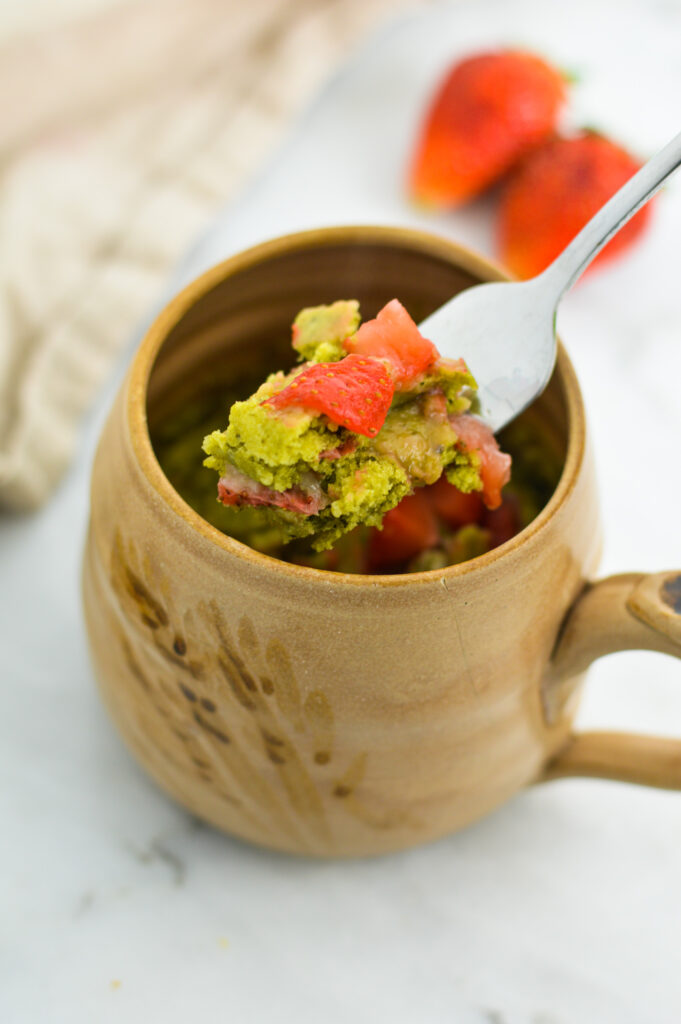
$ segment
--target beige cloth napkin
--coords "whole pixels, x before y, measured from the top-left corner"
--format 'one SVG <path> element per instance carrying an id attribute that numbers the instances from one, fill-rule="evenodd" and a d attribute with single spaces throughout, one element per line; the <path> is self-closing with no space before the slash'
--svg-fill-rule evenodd
<path id="1" fill-rule="evenodd" d="M 35 507 L 48 498 L 72 456 L 79 420 L 142 316 L 157 296 L 170 268 L 214 213 L 239 187 L 277 142 L 291 118 L 357 40 L 387 14 L 428 0 L 234 0 L 138 0 L 46 32 L 37 31 L 0 49 L 0 349 L 0 508 L 22 510 Z"/>

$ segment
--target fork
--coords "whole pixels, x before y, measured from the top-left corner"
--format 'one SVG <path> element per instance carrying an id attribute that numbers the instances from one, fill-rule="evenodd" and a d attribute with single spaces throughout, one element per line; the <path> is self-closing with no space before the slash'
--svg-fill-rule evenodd
<path id="1" fill-rule="evenodd" d="M 487 283 L 467 289 L 443 305 L 419 325 L 421 332 L 435 344 L 443 356 L 464 357 L 478 383 L 479 414 L 495 433 L 515 418 L 542 392 L 551 377 L 557 353 L 556 330 L 557 307 L 564 294 L 581 275 L 602 248 L 681 165 L 681 132 L 652 158 L 610 198 L 573 239 L 557 258 L 540 274 L 526 281 Z"/>

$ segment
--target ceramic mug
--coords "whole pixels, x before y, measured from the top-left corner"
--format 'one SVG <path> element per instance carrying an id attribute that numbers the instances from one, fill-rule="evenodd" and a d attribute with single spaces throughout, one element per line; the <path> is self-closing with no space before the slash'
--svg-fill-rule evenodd
<path id="1" fill-rule="evenodd" d="M 580 390 L 563 347 L 550 386 L 534 405 L 539 421 L 558 438 L 564 458 L 562 477 L 546 507 L 524 531 L 481 558 L 440 570 L 389 576 L 347 575 L 291 565 L 257 552 L 216 530 L 183 501 L 163 474 L 150 441 L 149 425 L 220 371 L 228 375 L 262 357 L 272 368 L 286 359 L 290 322 L 299 307 L 356 296 L 366 318 L 396 295 L 418 319 L 473 282 L 503 279 L 500 269 L 450 241 L 411 230 L 357 227 L 311 231 L 275 240 L 231 258 L 194 281 L 157 317 L 138 351 L 104 429 L 93 469 L 91 518 L 84 568 L 85 610 L 94 666 L 105 703 L 131 751 L 162 787 L 191 812 L 229 833 L 280 850 L 319 855 L 365 855 L 395 850 L 441 837 L 492 811 L 525 785 L 560 776 L 586 775 L 681 789 L 681 742 L 669 739 L 571 731 L 584 671 L 594 658 L 612 651 L 636 647 L 681 655 L 681 574 L 629 574 L 591 583 L 600 552 L 600 528 L 594 472 Z"/>

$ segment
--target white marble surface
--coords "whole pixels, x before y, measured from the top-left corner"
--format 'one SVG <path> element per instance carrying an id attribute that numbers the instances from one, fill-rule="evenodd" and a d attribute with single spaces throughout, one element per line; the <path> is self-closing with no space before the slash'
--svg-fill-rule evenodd
<path id="1" fill-rule="evenodd" d="M 216 1019 L 241 1024 L 276 1022 L 469 1024 L 677 1024 L 681 1010 L 681 872 L 681 795 L 594 781 L 561 782 L 526 792 L 483 823 L 434 845 L 385 859 L 350 863 L 312 863 L 259 851 L 199 826 L 157 791 L 127 755 L 105 716 L 92 682 L 79 603 L 79 562 L 87 511 L 87 481 L 95 439 L 115 385 L 113 381 L 85 428 L 80 459 L 46 510 L 31 518 L 0 521 L 0 631 L 2 703 L 0 734 L 0 1020 L 5 1024 L 97 1024 Z M 582 74 L 573 105 L 575 117 L 614 132 L 643 152 L 652 151 L 678 130 L 681 93 L 681 6 L 677 3 L 477 1 L 436 8 L 397 23 L 371 42 L 324 94 L 272 166 L 193 254 L 183 274 L 257 239 L 299 226 L 355 220 L 427 224 L 489 252 L 492 246 L 491 206 L 485 201 L 455 215 L 424 221 L 406 208 L 400 194 L 401 172 L 421 103 L 448 58 L 476 47 L 508 42 L 532 45 Z M 661 198 L 649 237 L 630 257 L 581 284 L 565 303 L 559 324 L 584 386 L 598 460 L 607 537 L 603 571 L 681 567 L 680 468 L 681 290 L 678 283 L 681 179 Z M 608 657 L 594 668 L 579 723 L 681 734 L 680 665 L 659 655 L 631 653 Z"/>

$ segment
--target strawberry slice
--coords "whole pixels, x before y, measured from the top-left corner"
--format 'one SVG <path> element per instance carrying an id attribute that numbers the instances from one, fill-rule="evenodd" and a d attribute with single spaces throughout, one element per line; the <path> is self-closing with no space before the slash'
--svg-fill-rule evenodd
<path id="1" fill-rule="evenodd" d="M 480 492 L 463 493 L 459 489 L 449 482 L 444 474 L 434 483 L 423 490 L 432 507 L 441 521 L 451 528 L 457 529 L 463 526 L 479 522 L 483 512 L 483 502 Z"/>
<path id="2" fill-rule="evenodd" d="M 588 132 L 569 138 L 555 139 L 531 154 L 510 180 L 502 200 L 500 220 L 500 246 L 502 259 L 518 277 L 529 278 L 544 270 L 598 210 L 641 166 L 640 162 L 620 146 L 595 132 Z M 628 248 L 646 227 L 652 209 L 649 204 L 641 209 L 618 233 L 594 260 L 587 272 Z"/>
<path id="3" fill-rule="evenodd" d="M 405 308 L 397 299 L 393 299 L 380 310 L 375 319 L 364 322 L 355 334 L 345 340 L 344 345 L 347 351 L 385 360 L 388 364 L 397 390 L 409 390 L 437 360 L 439 354 L 435 346 L 421 335 L 417 326 Z"/>
<path id="4" fill-rule="evenodd" d="M 387 512 L 383 518 L 381 529 L 374 529 L 369 542 L 368 560 L 370 572 L 378 572 L 395 567 L 437 544 L 439 537 L 437 523 L 434 513 L 421 488 L 406 497 L 395 507 Z"/>
<path id="5" fill-rule="evenodd" d="M 483 526 L 490 531 L 492 547 L 500 546 L 521 530 L 522 526 L 522 521 L 520 505 L 517 496 L 512 494 L 505 494 L 501 504 L 493 510 L 486 510 L 483 517 Z"/>
<path id="6" fill-rule="evenodd" d="M 510 479 L 511 457 L 500 451 L 496 440 L 491 430 L 485 423 L 473 416 L 465 414 L 451 418 L 451 424 L 458 437 L 459 444 L 467 451 L 477 451 L 481 459 L 480 473 L 483 485 L 482 494 L 483 500 L 488 509 L 495 509 L 502 503 L 501 490 Z"/>
<path id="7" fill-rule="evenodd" d="M 305 515 L 315 515 L 329 503 L 319 483 L 311 474 L 306 487 L 299 486 L 280 492 L 271 489 L 250 478 L 235 467 L 228 465 L 218 482 L 218 500 L 225 506 L 277 507 Z"/>
<path id="8" fill-rule="evenodd" d="M 554 132 L 559 111 L 566 97 L 565 81 L 561 74 L 538 56 L 522 51 L 506 50 L 477 54 L 454 65 L 436 93 L 429 108 L 415 152 L 410 174 L 409 188 L 415 198 L 425 203 L 454 206 L 474 197 L 497 180 L 531 149 Z"/>
<path id="9" fill-rule="evenodd" d="M 297 406 L 324 414 L 333 422 L 354 432 L 369 437 L 375 437 L 382 427 L 391 404 L 394 390 L 393 383 L 383 362 L 368 356 L 352 354 L 337 362 L 309 364 L 285 387 L 262 404 L 276 409 Z"/>

